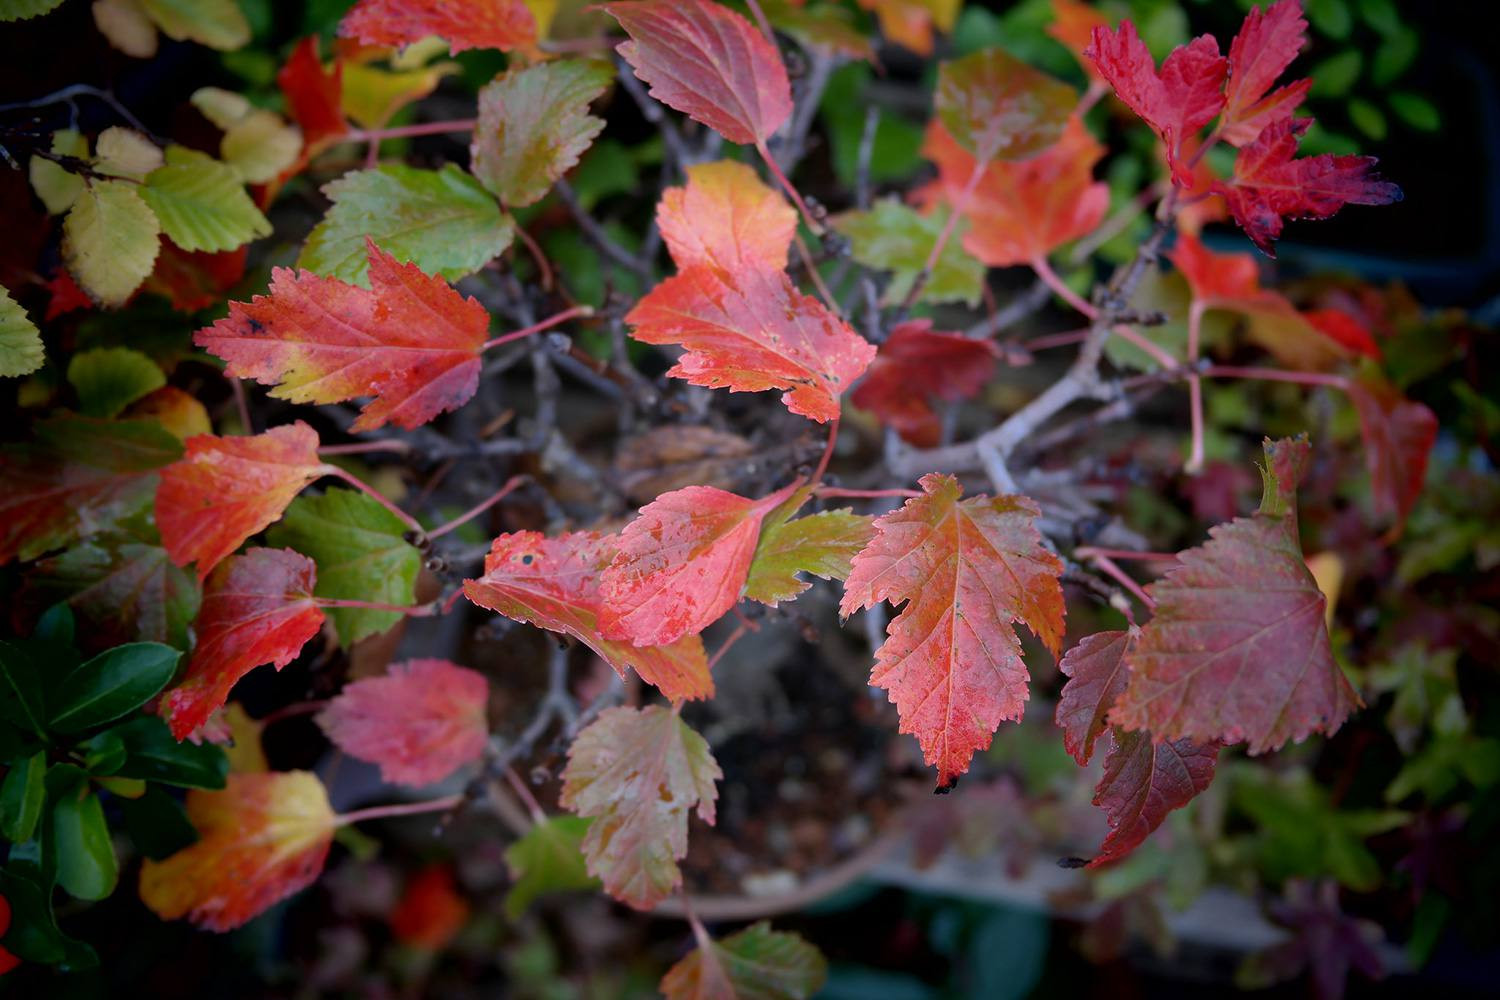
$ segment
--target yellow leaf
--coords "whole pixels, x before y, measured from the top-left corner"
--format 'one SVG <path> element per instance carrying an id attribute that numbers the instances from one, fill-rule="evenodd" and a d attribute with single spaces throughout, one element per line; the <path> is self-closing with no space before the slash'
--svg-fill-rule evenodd
<path id="1" fill-rule="evenodd" d="M 130 183 L 123 181 L 100 181 L 86 185 L 64 221 L 63 255 L 71 272 L 82 288 L 103 305 L 118 305 L 124 302 L 150 273 L 160 247 L 160 223 L 156 216 Z"/>
<path id="2" fill-rule="evenodd" d="M 363 128 L 379 128 L 403 107 L 432 93 L 443 77 L 458 71 L 458 63 L 444 62 L 421 69 L 393 71 L 358 63 L 346 63 L 343 68 L 342 108 L 345 114 Z"/>
<path id="3" fill-rule="evenodd" d="M 127 55 L 137 58 L 149 58 L 155 55 L 158 47 L 158 34 L 155 27 L 147 16 L 139 0 L 94 0 L 92 12 L 96 26 L 114 48 Z"/>
<path id="4" fill-rule="evenodd" d="M 83 177 L 42 156 L 32 156 L 29 166 L 29 176 L 33 189 L 51 214 L 61 214 L 70 208 L 84 187 Z M 84 160 L 88 157 L 88 140 L 74 129 L 60 130 L 52 136 L 51 152 Z"/>
<path id="5" fill-rule="evenodd" d="M 138 180 L 164 164 L 163 152 L 143 134 L 123 127 L 111 127 L 104 130 L 97 138 L 95 152 L 95 168 L 101 173 Z"/>

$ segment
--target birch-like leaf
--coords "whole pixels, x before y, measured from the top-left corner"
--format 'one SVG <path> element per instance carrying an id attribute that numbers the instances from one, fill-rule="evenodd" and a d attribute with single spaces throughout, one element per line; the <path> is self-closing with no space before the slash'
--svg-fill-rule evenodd
<path id="1" fill-rule="evenodd" d="M 849 238 L 853 259 L 869 267 L 893 272 L 883 298 L 884 304 L 895 305 L 904 301 L 917 277 L 924 269 L 928 258 L 947 221 L 948 208 L 922 215 L 895 197 L 879 199 L 869 210 L 844 213 L 832 221 L 836 229 Z M 978 304 L 981 295 L 985 266 L 965 249 L 962 240 L 968 228 L 968 222 L 960 222 L 929 274 L 918 296 L 917 302 L 962 302 L 972 307 Z"/>
<path id="2" fill-rule="evenodd" d="M 64 222 L 63 256 L 79 285 L 101 304 L 115 306 L 124 303 L 149 275 L 160 248 L 161 225 L 156 215 L 138 192 L 136 185 L 122 181 L 90 181 L 78 195 Z"/>
<path id="3" fill-rule="evenodd" d="M 184 250 L 213 252 L 232 250 L 251 240 L 271 234 L 270 223 L 255 206 L 243 188 L 240 175 L 232 168 L 202 153 L 179 146 L 170 146 L 166 152 L 166 164 L 147 175 L 140 194 L 156 214 L 167 237 Z"/>
<path id="4" fill-rule="evenodd" d="M 535 824 L 505 850 L 505 861 L 512 878 L 512 884 L 504 899 L 504 910 L 511 920 L 519 919 L 537 897 L 548 893 L 599 889 L 599 879 L 589 874 L 581 845 L 591 824 L 590 820 L 577 816 L 562 815 L 549 817 Z"/>
<path id="5" fill-rule="evenodd" d="M 10 294 L 8 289 L 0 286 L 0 377 L 14 377 L 31 373 L 43 365 L 45 358 L 43 345 L 39 330 L 28 316 L 25 310 Z"/>
<path id="6" fill-rule="evenodd" d="M 150 18 L 165 35 L 178 41 L 189 40 L 222 51 L 234 51 L 246 45 L 251 40 L 251 28 L 236 0 L 141 0 L 142 5 Z"/>

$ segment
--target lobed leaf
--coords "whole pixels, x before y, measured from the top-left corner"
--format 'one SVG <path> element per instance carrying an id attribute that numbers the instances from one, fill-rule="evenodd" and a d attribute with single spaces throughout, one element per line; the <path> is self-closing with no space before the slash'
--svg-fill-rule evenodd
<path id="1" fill-rule="evenodd" d="M 1231 45 L 1228 58 L 1229 73 L 1225 91 L 1226 100 L 1219 131 L 1224 140 L 1237 147 L 1253 141 L 1265 127 L 1279 120 L 1289 118 L 1306 97 L 1313 82 L 1307 78 L 1270 91 L 1272 86 L 1298 54 L 1306 42 L 1307 21 L 1303 18 L 1300 0 L 1279 0 L 1266 9 L 1251 8 Z"/>
<path id="2" fill-rule="evenodd" d="M 882 601 L 905 605 L 887 628 L 888 638 L 878 652 L 870 684 L 887 690 L 901 717 L 900 732 L 916 734 L 927 763 L 936 765 L 938 789 L 949 787 L 966 771 L 974 751 L 987 747 L 999 722 L 1022 716 L 1028 677 L 1013 623 L 1024 622 L 1056 654 L 1063 635 L 1064 603 L 1059 581 L 1063 565 L 1043 544 L 1035 523 L 1041 512 L 1031 500 L 1018 496 L 961 498 L 962 488 L 954 477 L 932 474 L 921 478 L 924 495 L 875 520 L 875 538 L 854 560 L 839 612 L 844 616 Z"/>
<path id="3" fill-rule="evenodd" d="M 339 35 L 372 46 L 405 46 L 431 35 L 442 36 L 453 54 L 472 48 L 492 48 L 504 51 L 532 48 L 537 40 L 537 22 L 529 5 L 523 0 L 359 0 L 339 23 Z"/>
<path id="4" fill-rule="evenodd" d="M 721 940 L 700 939 L 699 946 L 669 969 L 661 981 L 660 989 L 669 1000 L 805 1000 L 816 995 L 827 980 L 827 962 L 816 948 L 796 933 L 773 931 L 769 922 L 761 921 Z"/>
<path id="5" fill-rule="evenodd" d="M 1428 407 L 1408 399 L 1377 371 L 1366 368 L 1348 385 L 1348 393 L 1359 416 L 1376 517 L 1393 522 L 1396 532 L 1400 531 L 1422 493 L 1429 457 L 1437 436 L 1439 421 Z"/>
<path id="6" fill-rule="evenodd" d="M 873 535 L 872 516 L 853 514 L 849 509 L 827 511 L 792 519 L 811 493 L 805 486 L 765 516 L 744 587 L 745 597 L 775 607 L 780 601 L 791 600 L 811 586 L 800 574 L 810 573 L 823 579 L 845 579 L 850 575 L 852 558 L 867 545 Z"/>
<path id="7" fill-rule="evenodd" d="M 700 819 L 712 824 L 715 818 L 716 782 L 722 775 L 705 741 L 670 710 L 657 705 L 641 709 L 618 707 L 607 709 L 575 738 L 563 776 L 561 805 L 593 821 L 582 842 L 588 871 L 602 880 L 606 892 L 636 909 L 649 909 L 679 887 L 682 873 L 675 862 L 686 854 L 688 814 L 695 807 Z"/>
<path id="8" fill-rule="evenodd" d="M 1153 741 L 1150 733 L 1109 730 L 1109 748 L 1104 761 L 1104 773 L 1096 787 L 1093 803 L 1105 810 L 1110 829 L 1098 855 L 1088 865 L 1094 867 L 1122 858 L 1146 839 L 1172 810 L 1182 807 L 1212 782 L 1219 749 L 1218 742 L 1198 743 L 1188 739 Z"/>
<path id="9" fill-rule="evenodd" d="M 319 59 L 319 40 L 317 36 L 309 36 L 299 41 L 285 65 L 277 72 L 277 84 L 285 99 L 289 113 L 301 132 L 304 158 L 315 155 L 347 133 L 348 127 L 341 108 L 342 90 L 342 61 L 336 60 L 327 72 Z"/>
<path id="10" fill-rule="evenodd" d="M 909 320 L 894 327 L 850 399 L 854 405 L 871 412 L 913 444 L 926 448 L 937 445 L 940 431 L 938 418 L 929 401 L 935 396 L 951 402 L 976 396 L 992 376 L 999 353 L 991 339 L 978 340 L 953 333 L 932 331 L 930 319 Z"/>
<path id="11" fill-rule="evenodd" d="M 1124 656 L 1132 641 L 1131 632 L 1118 630 L 1100 632 L 1085 637 L 1064 656 L 1059 667 L 1068 680 L 1062 690 L 1055 712 L 1055 724 L 1062 729 L 1065 749 L 1082 766 L 1089 762 L 1096 742 L 1108 729 L 1108 714 L 1126 687 L 1129 677 Z"/>

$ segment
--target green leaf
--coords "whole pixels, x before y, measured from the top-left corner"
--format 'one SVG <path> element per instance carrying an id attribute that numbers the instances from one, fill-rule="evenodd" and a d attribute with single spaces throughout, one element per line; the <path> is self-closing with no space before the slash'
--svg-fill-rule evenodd
<path id="1" fill-rule="evenodd" d="M 588 818 L 573 816 L 556 816 L 537 823 L 505 851 L 505 860 L 514 881 L 504 900 L 505 911 L 510 920 L 518 919 L 536 898 L 547 893 L 598 889 L 599 880 L 588 874 L 581 844 L 591 822 Z"/>
<path id="2" fill-rule="evenodd" d="M 52 805 L 50 833 L 57 860 L 57 882 L 64 890 L 80 900 L 99 900 L 111 895 L 118 879 L 118 864 L 101 804 L 85 779 L 64 773 L 57 781 L 48 781 Z M 61 767 L 53 770 L 53 775 L 77 769 Z"/>
<path id="3" fill-rule="evenodd" d="M 50 965 L 62 962 L 66 953 L 63 936 L 57 926 L 52 912 L 50 880 L 45 880 L 34 864 L 16 861 L 13 857 L 5 869 L 0 871 L 0 894 L 9 904 L 11 911 L 11 924 L 0 943 L 9 951 L 25 961 Z"/>
<path id="4" fill-rule="evenodd" d="M 248 196 L 235 169 L 203 153 L 180 146 L 169 146 L 166 151 L 166 164 L 146 175 L 141 194 L 159 218 L 164 232 L 177 246 L 190 251 L 222 252 L 234 249 L 253 239 L 269 235 L 272 230 L 269 222 Z"/>
<path id="5" fill-rule="evenodd" d="M 49 13 L 61 4 L 63 0 L 0 0 L 0 22 L 23 20 Z"/>
<path id="6" fill-rule="evenodd" d="M 1402 91 L 1397 91 L 1389 94 L 1387 98 L 1391 110 L 1406 124 L 1421 131 L 1434 132 L 1439 131 L 1443 125 L 1440 110 L 1428 99 L 1418 94 Z"/>
<path id="7" fill-rule="evenodd" d="M 773 606 L 779 602 L 793 599 L 811 585 L 798 574 L 810 573 L 823 579 L 845 579 L 849 576 L 851 560 L 873 537 L 872 516 L 854 514 L 848 509 L 822 512 L 790 520 L 807 496 L 800 491 L 764 519 L 745 587 L 745 597 Z"/>
<path id="8" fill-rule="evenodd" d="M 71 608 L 65 604 L 53 604 L 39 617 L 32 638 L 69 647 L 74 645 L 76 629 L 76 622 Z"/>
<path id="9" fill-rule="evenodd" d="M 140 0 L 146 12 L 162 32 L 172 39 L 194 41 L 217 50 L 228 51 L 240 48 L 251 40 L 250 26 L 235 0 Z"/>
<path id="10" fill-rule="evenodd" d="M 119 735 L 127 750 L 127 761 L 116 773 L 116 777 L 137 778 L 182 787 L 218 790 L 225 787 L 228 770 L 228 760 L 222 749 L 212 744 L 178 743 L 163 720 L 156 716 L 140 716 L 110 730 Z"/>
<path id="11" fill-rule="evenodd" d="M 137 185 L 123 181 L 95 181 L 85 187 L 68 213 L 64 223 L 63 256 L 80 286 L 101 304 L 121 305 L 150 274 L 159 250 L 160 224 L 156 215 L 136 191 Z"/>
<path id="12" fill-rule="evenodd" d="M 856 180 L 867 107 L 874 101 L 869 89 L 873 86 L 872 71 L 864 64 L 852 63 L 839 68 L 831 76 L 818 109 L 828 128 L 834 168 L 841 183 L 851 189 Z M 906 119 L 888 111 L 879 115 L 869 162 L 871 183 L 883 183 L 904 180 L 921 167 L 923 161 L 920 151 L 923 140 L 922 130 Z"/>
<path id="13" fill-rule="evenodd" d="M 110 418 L 116 416 L 130 404 L 166 384 L 165 376 L 159 366 L 143 353 L 124 347 L 94 348 L 75 354 L 69 363 L 66 377 L 78 394 L 81 412 L 90 417 Z"/>
<path id="14" fill-rule="evenodd" d="M 0 715 L 13 724 L 45 738 L 45 721 L 47 717 L 41 667 L 35 660 L 30 649 L 19 642 L 0 640 Z"/>
<path id="15" fill-rule="evenodd" d="M 1309 73 L 1313 83 L 1309 91 L 1310 96 L 1335 98 L 1345 96 L 1355 85 L 1363 67 L 1363 56 L 1358 49 L 1347 49 L 1316 64 Z"/>
<path id="16" fill-rule="evenodd" d="M 1318 32 L 1338 40 L 1347 39 L 1353 29 L 1353 16 L 1348 0 L 1309 0 L 1306 4 L 1306 13 L 1312 25 Z"/>
<path id="17" fill-rule="evenodd" d="M 1187 317 L 1191 294 L 1185 278 L 1178 272 L 1165 273 L 1154 267 L 1146 272 L 1131 300 L 1132 308 L 1142 312 L 1160 311 L 1168 318 L 1165 324 L 1137 327 L 1138 333 L 1177 357 L 1185 357 L 1187 338 Z M 1158 362 L 1144 351 L 1120 337 L 1109 337 L 1104 351 L 1112 364 L 1137 371 L 1154 372 L 1160 368 Z M 1228 334 L 1234 322 L 1230 314 L 1213 309 L 1202 318 L 1200 334 L 1204 345 L 1217 344 Z"/>
<path id="18" fill-rule="evenodd" d="M 21 843 L 31 839 L 41 815 L 46 796 L 45 779 L 47 768 L 46 751 L 41 751 L 29 758 L 12 763 L 0 788 L 0 835 L 13 843 Z"/>
<path id="19" fill-rule="evenodd" d="M 956 142 L 980 161 L 1026 159 L 1056 143 L 1079 99 L 1074 88 L 1029 66 L 1002 49 L 993 48 L 940 64 L 935 99 L 935 112 Z"/>
<path id="20" fill-rule="evenodd" d="M 1352 98 L 1347 107 L 1352 122 L 1365 136 L 1378 141 L 1384 139 L 1387 133 L 1387 123 L 1384 115 L 1379 108 L 1372 103 L 1361 98 Z"/>
<path id="21" fill-rule="evenodd" d="M 273 112 L 257 109 L 227 130 L 221 141 L 220 156 L 246 183 L 267 183 L 272 181 L 295 162 L 302 149 L 301 133 Z"/>
<path id="22" fill-rule="evenodd" d="M 140 798 L 121 800 L 120 807 L 126 829 L 138 852 L 151 859 L 159 861 L 195 843 L 199 838 L 181 803 L 169 793 L 159 787 L 150 787 Z"/>
<path id="23" fill-rule="evenodd" d="M 117 646 L 90 659 L 64 678 L 57 692 L 57 702 L 51 721 L 52 728 L 64 732 L 77 732 L 115 720 L 143 705 L 163 689 L 174 675 L 181 652 L 166 645 L 146 642 Z"/>
<path id="24" fill-rule="evenodd" d="M 868 211 L 844 213 L 833 220 L 835 228 L 850 239 L 852 254 L 856 261 L 869 267 L 894 272 L 884 297 L 887 305 L 903 302 L 924 266 L 946 222 L 948 210 L 944 208 L 925 216 L 893 197 L 880 200 Z M 963 302 L 972 307 L 979 302 L 986 267 L 963 248 L 960 237 L 969 224 L 961 220 L 945 247 L 918 298 L 918 302 Z"/>
<path id="25" fill-rule="evenodd" d="M 28 374 L 40 368 L 44 362 L 44 350 L 39 330 L 30 319 L 21 305 L 12 298 L 8 290 L 0 286 L 0 377 L 12 377 Z"/>
<path id="26" fill-rule="evenodd" d="M 605 92 L 615 78 L 612 64 L 596 60 L 567 59 L 541 63 L 502 74 L 478 92 L 479 115 L 471 153 L 473 174 L 510 209 L 530 205 L 543 198 L 557 179 L 574 166 L 604 127 L 604 121 L 588 113 L 589 104 Z"/>
<path id="27" fill-rule="evenodd" d="M 85 186 L 83 177 L 44 157 L 34 155 L 29 162 L 29 176 L 32 187 L 51 215 L 57 215 L 67 211 L 73 204 Z M 54 133 L 50 146 L 51 153 L 87 160 L 89 153 L 88 139 L 77 131 L 70 128 Z"/>
<path id="28" fill-rule="evenodd" d="M 1381 35 L 1389 36 L 1403 29 L 1395 0 L 1360 0 L 1359 5 L 1361 16 L 1365 23 Z"/>
<path id="29" fill-rule="evenodd" d="M 661 990 L 668 1000 L 692 1000 L 733 997 L 742 1000 L 803 1000 L 817 993 L 827 979 L 827 963 L 817 949 L 797 934 L 772 930 L 768 922 L 762 921 L 720 941 L 709 941 L 710 954 L 706 956 L 701 946 L 673 966 L 661 980 Z M 983 995 L 996 995 L 987 991 Z"/>
<path id="30" fill-rule="evenodd" d="M 1385 39 L 1376 49 L 1371 65 L 1371 79 L 1379 87 L 1386 88 L 1407 71 L 1419 53 L 1420 41 L 1416 32 L 1409 28 L 1404 27 Z"/>
<path id="31" fill-rule="evenodd" d="M 513 222 L 501 212 L 493 196 L 463 170 L 450 163 L 437 172 L 391 163 L 376 169 L 351 172 L 322 187 L 333 203 L 326 216 L 312 232 L 297 262 L 300 267 L 367 287 L 367 236 L 402 262 L 412 262 L 429 274 L 439 274 L 452 281 L 473 273 L 507 248 L 513 239 Z"/>
<path id="32" fill-rule="evenodd" d="M 316 596 L 338 599 L 354 599 L 405 606 L 415 601 L 415 582 L 422 565 L 422 553 L 404 540 L 406 526 L 372 498 L 352 490 L 333 488 L 321 496 L 300 496 L 294 500 L 278 523 L 271 528 L 267 538 L 273 547 L 289 547 L 313 559 L 317 565 Z M 387 630 L 401 617 L 398 613 L 350 608 L 331 608 L 326 611 L 333 620 L 341 642 L 346 647 L 367 636 Z"/>

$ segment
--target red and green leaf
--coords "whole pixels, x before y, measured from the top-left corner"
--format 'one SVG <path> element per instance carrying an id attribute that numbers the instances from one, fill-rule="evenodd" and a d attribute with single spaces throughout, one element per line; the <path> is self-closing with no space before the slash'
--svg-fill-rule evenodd
<path id="1" fill-rule="evenodd" d="M 660 988 L 667 1000 L 805 1000 L 819 993 L 827 977 L 827 963 L 817 948 L 795 933 L 775 931 L 768 922 L 762 921 L 720 940 L 700 936 L 698 947 L 671 967 L 661 980 Z"/>

